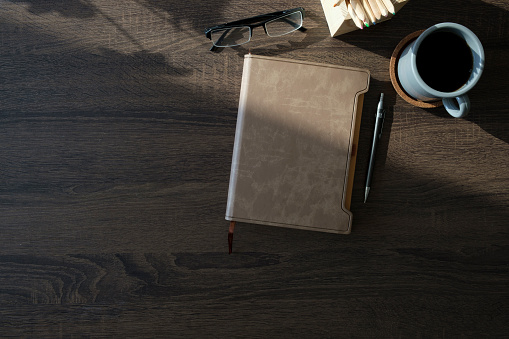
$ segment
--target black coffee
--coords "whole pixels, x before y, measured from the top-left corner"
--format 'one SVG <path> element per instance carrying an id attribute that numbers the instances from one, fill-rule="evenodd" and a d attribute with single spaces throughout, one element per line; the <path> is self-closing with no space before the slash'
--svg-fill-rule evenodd
<path id="1" fill-rule="evenodd" d="M 443 92 L 451 92 L 455 91 L 464 85 L 470 77 L 473 67 L 473 59 L 471 50 L 464 39 L 453 33 L 449 32 L 437 32 L 429 35 L 422 42 L 417 52 L 416 61 L 417 69 L 421 77 L 427 85 L 436 90 Z"/>

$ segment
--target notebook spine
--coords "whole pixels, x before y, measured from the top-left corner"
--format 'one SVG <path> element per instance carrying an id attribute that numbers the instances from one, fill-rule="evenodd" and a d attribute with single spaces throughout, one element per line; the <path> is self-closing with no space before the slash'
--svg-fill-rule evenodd
<path id="1" fill-rule="evenodd" d="M 251 70 L 251 54 L 245 55 L 239 101 L 238 112 L 235 135 L 234 145 L 231 168 L 229 187 L 227 203 L 226 215 L 225 219 L 231 221 L 233 213 L 236 189 L 236 185 L 238 176 L 238 170 L 240 153 L 242 140 L 242 136 L 244 128 L 244 115 L 248 92 L 250 74 Z"/>

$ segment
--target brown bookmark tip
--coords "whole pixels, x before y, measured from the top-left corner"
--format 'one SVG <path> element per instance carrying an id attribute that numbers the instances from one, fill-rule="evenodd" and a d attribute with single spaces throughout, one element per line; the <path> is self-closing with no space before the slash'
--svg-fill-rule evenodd
<path id="1" fill-rule="evenodd" d="M 230 254 L 232 253 L 233 233 L 235 225 L 235 221 L 231 221 L 230 224 L 228 235 L 229 255 Z"/>
<path id="2" fill-rule="evenodd" d="M 228 240 L 229 250 L 229 254 L 233 253 L 232 252 L 232 247 L 233 237 L 233 233 L 230 233 L 229 231 L 228 236 Z"/>

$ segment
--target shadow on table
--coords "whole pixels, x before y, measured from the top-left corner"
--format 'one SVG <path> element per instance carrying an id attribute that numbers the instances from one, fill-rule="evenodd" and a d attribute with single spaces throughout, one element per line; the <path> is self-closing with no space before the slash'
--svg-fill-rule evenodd
<path id="1" fill-rule="evenodd" d="M 438 0 L 432 0 L 424 2 L 413 1 L 404 6 L 393 19 L 368 29 L 351 32 L 337 37 L 340 40 L 369 51 L 390 58 L 395 47 L 405 36 L 418 30 L 427 28 L 441 22 L 456 22 L 469 28 L 478 36 L 484 46 L 486 59 L 484 72 L 477 86 L 471 91 L 469 96 L 472 103 L 472 111 L 465 119 L 475 123 L 484 130 L 504 142 L 509 143 L 509 132 L 507 128 L 509 121 L 509 114 L 508 110 L 509 102 L 506 91 L 507 75 L 509 71 L 509 62 L 506 56 L 509 45 L 509 12 L 502 8 L 476 0 L 465 3 L 459 0 L 445 2 Z M 426 110 L 435 115 L 445 117 L 449 114 L 442 108 Z"/>
<path id="2" fill-rule="evenodd" d="M 478 36 L 485 48 L 507 46 L 509 39 L 509 12 L 499 7 L 476 0 L 470 1 L 466 4 L 460 0 L 456 0 L 444 2 L 439 0 L 430 0 L 425 2 L 419 1 L 410 1 L 390 20 L 363 30 L 359 30 L 338 36 L 337 39 L 358 47 L 389 58 L 397 44 L 406 36 L 416 31 L 424 29 L 441 22 L 454 22 L 466 26 Z"/>
<path id="3" fill-rule="evenodd" d="M 485 131 L 500 140 L 509 143 L 509 98 L 507 95 L 507 74 L 509 74 L 509 61 L 506 56 L 508 49 L 486 50 L 486 59 L 485 68 L 481 77 L 477 85 L 468 93 L 471 103 L 471 111 L 464 119 L 476 124 Z M 444 107 L 432 109 L 426 109 L 428 112 L 441 117 L 450 117 Z"/>
<path id="4" fill-rule="evenodd" d="M 159 10 L 165 11 L 171 15 L 170 21 L 177 29 L 184 29 L 184 23 L 189 21 L 193 23 L 192 26 L 196 33 L 203 35 L 206 27 L 224 23 L 223 15 L 226 8 L 231 8 L 230 1 L 224 1 L 211 3 L 205 2 L 199 0 L 181 1 L 151 0 L 134 0 L 141 5 L 151 10 L 155 13 Z M 203 8 L 200 12 L 196 8 Z"/>
<path id="5" fill-rule="evenodd" d="M 82 1 L 78 0 L 56 0 L 50 1 L 28 0 L 7 0 L 10 2 L 18 4 L 26 4 L 29 12 L 38 15 L 55 12 L 65 17 L 72 18 L 84 19 L 92 17 L 98 14 L 96 6 L 86 0 Z"/>
<path id="6" fill-rule="evenodd" d="M 383 168 L 386 161 L 394 114 L 394 107 L 396 100 L 396 95 L 393 90 L 391 82 L 381 81 L 371 78 L 369 91 L 365 94 L 363 107 L 360 133 L 355 177 L 356 179 L 356 184 L 360 184 L 364 187 L 367 173 L 374 134 L 374 129 L 378 103 L 380 98 L 380 94 L 384 92 L 384 101 L 383 106 L 385 110 L 385 117 L 382 129 L 382 135 L 377 144 L 375 158 L 375 171 L 379 171 L 376 168 Z"/>

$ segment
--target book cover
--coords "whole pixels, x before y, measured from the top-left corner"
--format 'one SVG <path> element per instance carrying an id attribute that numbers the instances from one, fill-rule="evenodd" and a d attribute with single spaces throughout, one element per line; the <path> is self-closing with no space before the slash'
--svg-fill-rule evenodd
<path id="1" fill-rule="evenodd" d="M 363 96 L 368 89 L 370 76 L 369 70 L 247 54 L 245 55 L 231 170 L 226 215 L 226 220 L 318 231 L 347 234 L 351 232 L 352 214 L 349 209 Z"/>

